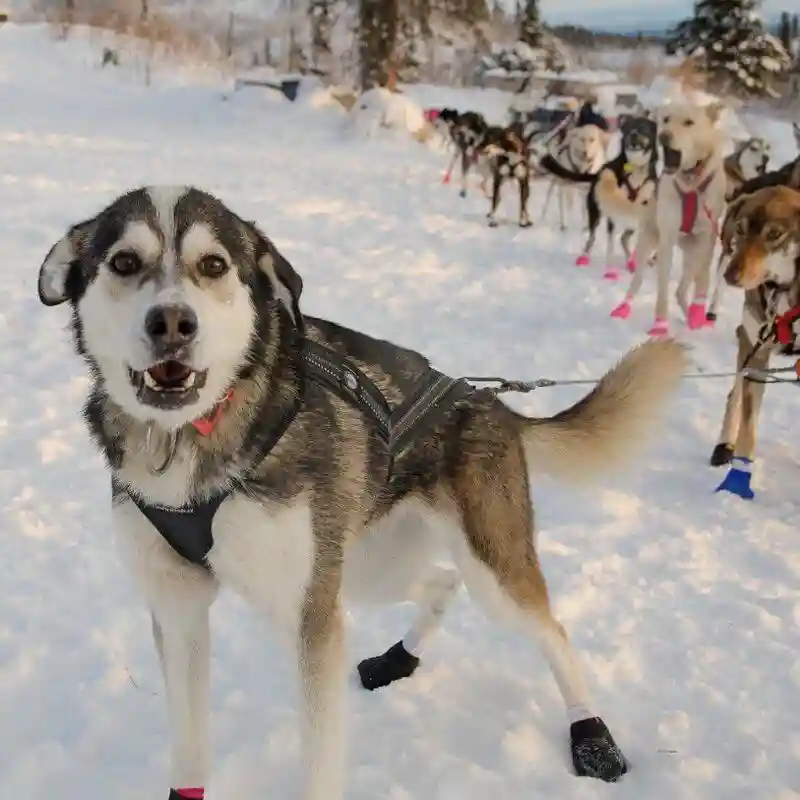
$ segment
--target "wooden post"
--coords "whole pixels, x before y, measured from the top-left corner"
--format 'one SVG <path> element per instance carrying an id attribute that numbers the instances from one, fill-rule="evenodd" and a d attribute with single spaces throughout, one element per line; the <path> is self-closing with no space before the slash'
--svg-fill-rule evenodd
<path id="1" fill-rule="evenodd" d="M 235 17 L 235 13 L 231 11 L 229 17 L 226 41 L 226 51 L 228 59 L 232 58 L 233 53 L 234 41 Z"/>

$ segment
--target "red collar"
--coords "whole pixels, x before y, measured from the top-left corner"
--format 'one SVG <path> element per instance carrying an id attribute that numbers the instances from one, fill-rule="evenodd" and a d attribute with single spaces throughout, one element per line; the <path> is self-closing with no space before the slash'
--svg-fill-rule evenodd
<path id="1" fill-rule="evenodd" d="M 225 408 L 233 397 L 233 390 L 229 390 L 219 402 L 205 415 L 195 420 L 191 423 L 201 436 L 209 436 L 214 430 L 221 420 Z"/>

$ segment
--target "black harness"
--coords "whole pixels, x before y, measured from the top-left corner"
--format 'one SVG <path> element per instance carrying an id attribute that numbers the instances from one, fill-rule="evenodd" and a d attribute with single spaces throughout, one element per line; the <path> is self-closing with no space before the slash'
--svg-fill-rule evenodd
<path id="1" fill-rule="evenodd" d="M 432 369 L 414 385 L 404 401 L 396 408 L 392 408 L 378 387 L 350 360 L 325 346 L 310 340 L 301 333 L 299 356 L 301 390 L 296 401 L 289 407 L 277 427 L 270 432 L 267 440 L 259 443 L 259 456 L 256 465 L 260 464 L 278 443 L 305 403 L 306 386 L 313 383 L 334 394 L 361 411 L 385 449 L 389 464 L 386 480 L 391 480 L 393 464 L 420 434 L 442 421 L 457 403 L 479 390 L 464 379 L 455 379 Z M 207 500 L 196 501 L 179 508 L 150 504 L 112 477 L 112 491 L 114 495 L 127 494 L 141 512 L 158 531 L 175 552 L 191 563 L 209 570 L 208 555 L 214 544 L 212 526 L 216 514 L 223 502 L 231 495 L 245 489 L 241 482 L 224 489 Z"/>

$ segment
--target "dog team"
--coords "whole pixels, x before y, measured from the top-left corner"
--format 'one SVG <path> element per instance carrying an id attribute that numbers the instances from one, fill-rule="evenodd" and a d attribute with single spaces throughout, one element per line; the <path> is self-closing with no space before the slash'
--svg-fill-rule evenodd
<path id="1" fill-rule="evenodd" d="M 441 109 L 435 123 L 447 133 L 455 151 L 448 175 L 458 157 L 461 162 L 462 196 L 466 196 L 467 176 L 473 167 L 483 174 L 482 186 L 492 180 L 489 226 L 495 227 L 502 183 L 515 179 L 520 193 L 519 225 L 531 226 L 527 205 L 532 180 L 545 180 L 558 190 L 561 229 L 566 229 L 564 208 L 568 199 L 581 189 L 584 194 L 588 237 L 576 265 L 589 266 L 601 222 L 605 219 L 607 237 L 605 278 L 619 280 L 620 270 L 615 257 L 616 241 L 620 244 L 631 280 L 622 302 L 610 312 L 613 318 L 628 319 L 647 270 L 637 270 L 637 263 L 655 266 L 657 289 L 654 320 L 649 332 L 653 336 L 669 335 L 669 284 L 675 248 L 681 250 L 683 266 L 675 296 L 690 331 L 714 324 L 721 285 L 718 280 L 709 305 L 712 265 L 723 216 L 730 201 L 767 179 L 772 147 L 761 136 L 737 142 L 734 151 L 726 156 L 726 138 L 718 123 L 725 108 L 719 102 L 703 106 L 686 103 L 666 104 L 656 120 L 649 113 L 620 115 L 617 121 L 619 154 L 609 160 L 607 152 L 614 136 L 607 121 L 587 102 L 547 136 L 517 120 L 505 127 L 488 125 L 480 113 Z M 800 127 L 794 126 L 795 137 L 800 149 Z M 794 162 L 775 172 L 782 175 L 793 167 Z"/>
<path id="2" fill-rule="evenodd" d="M 84 410 L 89 433 L 108 464 L 113 521 L 120 552 L 151 613 L 153 637 L 166 685 L 170 732 L 169 800 L 202 800 L 211 777 L 209 715 L 210 609 L 221 587 L 231 588 L 272 621 L 298 665 L 304 800 L 343 800 L 345 788 L 347 666 L 344 633 L 347 604 L 416 603 L 411 626 L 384 652 L 357 664 L 361 686 L 371 691 L 411 675 L 461 586 L 496 624 L 509 627 L 539 645 L 562 695 L 574 773 L 610 782 L 618 780 L 630 766 L 593 701 L 581 661 L 552 609 L 537 550 L 529 481 L 540 470 L 575 484 L 602 475 L 640 452 L 678 388 L 688 362 L 686 347 L 662 335 L 630 351 L 582 401 L 548 419 L 525 419 L 491 393 L 438 372 L 423 355 L 302 312 L 302 278 L 268 236 L 217 198 L 195 187 L 150 187 L 129 191 L 90 219 L 77 222 L 55 243 L 40 266 L 38 288 L 42 304 L 69 307 L 74 344 L 92 379 Z M 655 253 L 659 285 L 656 333 L 667 333 L 666 289 L 673 247 L 679 245 L 687 258 L 679 302 L 695 287 L 686 315 L 691 324 L 703 317 L 710 262 L 724 205 L 732 200 L 722 228 L 726 282 L 745 289 L 745 317 L 739 330 L 744 353 L 772 305 L 799 303 L 800 193 L 800 161 L 781 173 L 766 173 L 767 146 L 753 139 L 726 161 L 716 127 L 720 108 L 675 106 L 657 122 L 643 115 L 621 119 L 621 154 L 609 161 L 604 156 L 610 133 L 595 121 L 560 130 L 543 146 L 520 124 L 494 129 L 474 114 L 442 114 L 461 158 L 463 180 L 476 160 L 489 165 L 493 225 L 503 183 L 516 180 L 520 194 L 520 226 L 530 225 L 527 209 L 530 180 L 551 174 L 568 193 L 585 186 L 589 236 L 580 263 L 588 263 L 600 222 L 606 218 L 609 260 L 617 233 L 634 275 L 628 305 L 641 283 L 630 238 L 638 232 L 636 251 L 646 261 Z M 738 382 L 732 392 L 718 449 L 741 472 L 751 455 L 759 392 Z M 664 150 L 663 175 L 657 176 L 656 143 Z"/>

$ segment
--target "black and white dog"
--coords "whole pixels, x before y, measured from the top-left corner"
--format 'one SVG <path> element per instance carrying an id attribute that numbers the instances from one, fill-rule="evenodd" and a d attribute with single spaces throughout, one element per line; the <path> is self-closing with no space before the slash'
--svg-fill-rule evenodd
<path id="1" fill-rule="evenodd" d="M 443 179 L 443 183 L 449 183 L 456 163 L 460 160 L 461 166 L 461 184 L 460 197 L 467 197 L 467 180 L 471 167 L 478 165 L 480 145 L 483 141 L 490 126 L 481 113 L 472 111 L 460 112 L 451 108 L 443 108 L 440 113 L 438 118 L 446 127 L 454 147 L 454 153 L 452 159 Z M 482 184 L 484 188 L 488 174 L 484 168 L 482 176 Z"/>
<path id="2" fill-rule="evenodd" d="M 638 226 L 642 209 L 654 198 L 658 181 L 657 167 L 658 163 L 657 126 L 656 121 L 646 116 L 624 116 L 619 120 L 620 138 L 620 153 L 611 160 L 592 178 L 586 202 L 589 232 L 583 253 L 576 259 L 576 266 L 589 265 L 600 221 L 605 217 L 607 230 L 606 265 L 605 278 L 612 280 L 619 279 L 619 272 L 614 262 L 615 233 L 621 229 L 620 241 L 626 258 L 626 266 L 631 273 L 636 269 L 635 257 L 629 244 Z"/>

